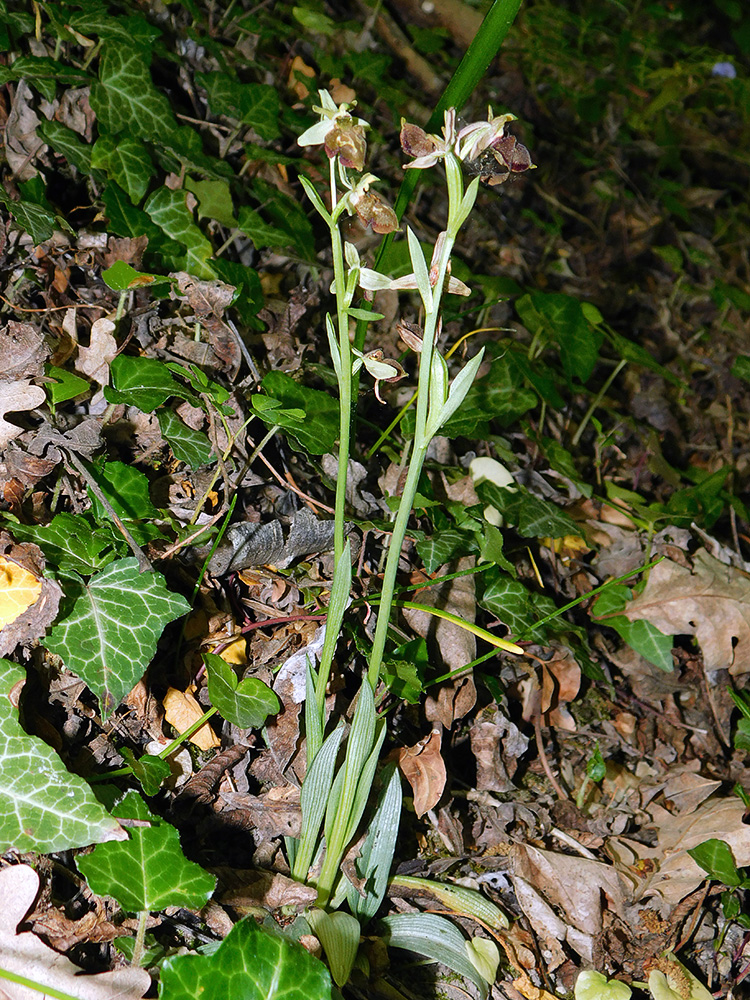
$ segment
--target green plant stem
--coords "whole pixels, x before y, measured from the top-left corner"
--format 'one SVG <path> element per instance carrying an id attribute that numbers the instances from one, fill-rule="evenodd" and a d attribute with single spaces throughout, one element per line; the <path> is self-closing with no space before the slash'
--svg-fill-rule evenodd
<path id="1" fill-rule="evenodd" d="M 366 455 L 367 460 L 370 460 L 390 434 L 395 427 L 399 424 L 405 414 L 412 406 L 418 397 L 416 391 L 403 406 L 396 416 L 382 433 L 374 444 L 368 451 Z"/>
<path id="2" fill-rule="evenodd" d="M 383 658 L 401 551 L 419 481 L 430 440 L 426 433 L 430 395 L 431 365 L 443 288 L 455 235 L 448 232 L 445 238 L 438 268 L 438 277 L 433 291 L 431 311 L 426 314 L 422 351 L 420 355 L 414 446 L 407 476 L 390 540 L 381 594 L 381 600 L 368 669 L 368 677 L 373 690 L 377 683 Z"/>
<path id="3" fill-rule="evenodd" d="M 584 601 L 586 601 L 613 586 L 626 581 L 652 568 L 664 559 L 660 556 L 655 559 L 617 578 L 610 580 L 579 597 L 535 622 L 533 627 L 537 628 L 556 618 Z M 604 616 L 601 620 L 603 620 L 608 616 Z"/>
<path id="4" fill-rule="evenodd" d="M 161 759 L 166 759 L 171 753 L 175 752 L 184 741 L 188 739 L 210 719 L 219 709 L 212 707 L 173 740 L 156 756 Z M 127 776 L 133 773 L 132 767 L 127 766 L 99 775 L 90 776 L 87 780 L 91 783 L 109 780 L 115 777 Z"/>
<path id="5" fill-rule="evenodd" d="M 344 550 L 346 489 L 348 473 L 352 399 L 352 359 L 346 298 L 346 286 L 342 238 L 336 213 L 336 169 L 337 161 L 335 157 L 330 160 L 330 178 L 332 217 L 330 226 L 337 309 L 337 328 L 340 357 L 339 398 L 339 415 L 340 421 L 338 467 L 334 512 L 334 558 L 337 565 Z"/>
<path id="6" fill-rule="evenodd" d="M 579 426 L 571 441 L 573 447 L 577 446 L 584 431 L 589 421 L 600 404 L 602 399 L 621 370 L 627 365 L 627 359 L 621 359 L 603 384 L 600 390 L 583 417 Z"/>
<path id="7" fill-rule="evenodd" d="M 64 992 L 46 984 L 42 984 L 31 979 L 9 971 L 0 967 L 0 979 L 6 980 L 28 988 L 37 992 L 41 995 L 54 998 L 57 1000 L 79 1000 L 70 994 Z"/>
<path id="8" fill-rule="evenodd" d="M 143 958 L 148 915 L 148 911 L 143 910 L 138 912 L 138 922 L 137 929 L 131 961 L 133 966 L 140 968 Z"/>

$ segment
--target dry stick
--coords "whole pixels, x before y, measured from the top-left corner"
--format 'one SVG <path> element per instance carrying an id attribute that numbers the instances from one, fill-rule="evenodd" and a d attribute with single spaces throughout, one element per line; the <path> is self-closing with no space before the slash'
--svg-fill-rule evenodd
<path id="1" fill-rule="evenodd" d="M 158 562 L 169 558 L 194 541 L 225 516 L 226 511 L 222 510 L 216 514 L 207 522 L 203 524 L 192 534 L 185 539 L 175 543 L 162 553 L 155 557 Z"/>
<path id="2" fill-rule="evenodd" d="M 284 479 L 273 467 L 269 461 L 261 451 L 257 456 L 264 464 L 277 481 L 285 488 L 289 489 L 302 499 L 327 512 L 333 514 L 334 510 L 328 506 L 312 498 L 290 482 Z"/>
<path id="3" fill-rule="evenodd" d="M 138 562 L 140 571 L 144 572 L 148 571 L 153 572 L 153 566 L 144 551 L 137 543 L 113 508 L 111 504 L 78 457 L 73 451 L 65 449 L 68 458 L 79 474 L 85 481 L 90 490 L 103 506 L 128 544 Z"/>
<path id="4" fill-rule="evenodd" d="M 544 750 L 540 719 L 537 716 L 534 721 L 534 725 L 536 744 L 541 762 L 546 775 L 560 799 L 570 801 L 570 797 L 562 788 L 553 774 L 548 759 Z"/>

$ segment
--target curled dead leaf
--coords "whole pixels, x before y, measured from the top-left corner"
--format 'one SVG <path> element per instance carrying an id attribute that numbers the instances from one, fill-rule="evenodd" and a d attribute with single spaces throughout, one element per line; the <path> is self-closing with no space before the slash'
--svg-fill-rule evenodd
<path id="1" fill-rule="evenodd" d="M 440 752 L 441 738 L 440 730 L 434 729 L 430 735 L 413 746 L 399 749 L 394 755 L 400 769 L 412 788 L 414 799 L 414 808 L 418 818 L 434 807 L 442 795 L 446 780 L 446 768 Z"/>

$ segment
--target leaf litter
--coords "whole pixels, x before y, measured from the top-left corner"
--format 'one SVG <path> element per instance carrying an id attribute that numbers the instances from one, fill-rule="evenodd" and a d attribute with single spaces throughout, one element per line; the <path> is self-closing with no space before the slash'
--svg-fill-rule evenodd
<path id="1" fill-rule="evenodd" d="M 546 191 L 520 186 L 503 199 L 502 247 L 489 230 L 476 245 L 493 246 L 490 271 L 475 250 L 466 261 L 490 303 L 494 277 L 528 286 L 529 258 L 545 258 L 544 239 L 523 221 L 522 203 L 546 220 L 559 267 L 546 264 L 531 298 L 488 306 L 494 323 L 514 326 L 435 459 L 401 569 L 409 595 L 525 644 L 522 661 L 500 653 L 481 665 L 487 646 L 471 632 L 409 608 L 399 621 L 409 673 L 413 702 L 383 688 L 390 740 L 412 790 L 395 864 L 411 874 L 477 886 L 516 918 L 500 938 L 506 957 L 494 995 L 535 997 L 571 987 L 588 965 L 633 982 L 648 980 L 649 964 L 678 945 L 711 989 L 739 988 L 749 961 L 745 941 L 688 851 L 710 837 L 729 843 L 737 868 L 750 867 L 744 807 L 729 789 L 750 784 L 728 686 L 742 693 L 748 671 L 744 430 L 734 418 L 749 405 L 732 338 L 741 329 L 739 288 L 725 289 L 713 245 L 672 216 L 665 225 L 675 247 L 654 244 L 661 203 L 614 208 L 605 228 L 595 209 L 602 196 L 560 167 L 553 198 L 592 210 L 592 225 L 552 223 Z M 193 901 L 191 915 L 164 912 L 152 934 L 163 941 L 178 933 L 225 942 L 199 962 L 225 976 L 257 933 L 241 916 L 258 908 L 282 925 L 284 908 L 312 901 L 287 875 L 281 838 L 299 832 L 299 782 L 303 771 L 300 708 L 306 658 L 320 650 L 320 618 L 333 572 L 328 521 L 336 428 L 320 400 L 329 393 L 319 310 L 328 288 L 307 269 L 299 234 L 283 252 L 235 232 L 237 255 L 225 271 L 212 271 L 201 230 L 170 194 L 126 226 L 132 208 L 109 183 L 104 201 L 115 234 L 53 233 L 55 217 L 41 202 L 8 256 L 15 263 L 27 252 L 27 270 L 3 294 L 26 310 L 46 307 L 44 326 L 25 311 L 4 328 L 0 397 L 5 582 L 1 636 L 6 684 L 5 740 L 22 741 L 38 767 L 8 799 L 8 816 L 30 795 L 39 807 L 38 825 L 6 823 L 5 848 L 54 852 L 126 836 L 91 795 L 85 779 L 164 747 L 210 704 L 202 653 L 220 639 L 238 685 L 272 682 L 282 706 L 263 731 L 233 723 L 229 706 L 204 727 L 210 737 L 194 756 L 183 751 L 157 807 L 180 826 L 184 848 L 208 869 L 251 874 L 216 896 L 234 930 Z M 358 547 L 357 616 L 326 694 L 330 707 L 346 713 L 353 690 L 345 668 L 367 637 L 366 598 L 377 593 L 386 493 L 398 493 L 402 459 L 392 442 L 381 460 L 362 457 L 350 490 L 352 540 Z M 34 980 L 88 997 L 72 966 L 28 931 L 16 934 L 37 893 L 30 869 L 10 852 L 4 862 L 6 952 L 28 948 Z M 40 172 L 60 166 L 41 139 L 40 99 L 22 79 L 15 88 L 5 135 L 17 193 Z M 150 269 L 164 256 L 170 289 L 154 299 L 145 272 L 129 290 L 126 314 L 115 319 L 119 299 L 99 276 L 117 260 L 142 268 L 146 252 Z M 585 424 L 600 343 L 617 343 L 630 363 L 622 387 L 603 387 L 596 418 Z M 82 139 L 113 112 L 104 99 L 110 78 L 89 106 L 85 91 L 50 110 Z M 85 976 L 92 995 L 142 996 L 151 980 L 139 969 Z M 466 468 L 495 456 L 514 468 L 510 489 L 468 490 Z M 606 611 L 586 594 L 659 555 L 640 593 L 634 577 Z M 85 794 L 84 831 L 63 823 L 45 787 Z M 182 997 L 204 974 L 177 963 L 164 967 L 164 996 Z M 667 638 L 669 650 L 654 661 L 622 621 L 646 623 Z M 648 270 L 647 288 L 627 288 L 614 237 Z M 247 264 L 266 295 L 266 311 L 253 313 L 238 263 Z M 680 305 L 672 296 L 676 246 L 688 256 Z M 708 351 L 686 316 L 699 312 L 715 335 Z M 580 308 L 578 297 L 606 312 L 607 336 Z M 204 614 L 193 632 L 172 624 L 189 606 Z M 420 907 L 394 892 L 385 907 L 412 912 Z M 386 397 L 396 413 L 411 392 L 394 386 Z M 500 228 L 500 201 L 486 200 L 486 219 Z M 725 178 L 707 176 L 700 187 L 717 198 Z M 63 375 L 56 405 L 45 361 Z M 327 983 L 311 963 L 306 973 L 322 998 Z M 64 912 L 50 881 L 47 916 Z M 64 943 L 91 947 L 81 924 Z M 642 347 L 622 341 L 631 324 L 642 332 Z M 139 573 L 133 545 L 158 572 Z M 454 572 L 466 574 L 421 592 L 420 586 Z M 425 229 L 440 209 L 426 194 Z M 409 988 L 395 964 L 389 988 Z M 367 417 L 380 429 L 383 413 L 374 401 Z M 673 390 L 688 371 L 689 400 Z M 201 164 L 221 178 L 225 160 Z M 530 105 L 528 117 L 540 127 L 545 113 Z M 540 397 L 551 411 L 546 424 L 535 408 Z M 577 599 L 567 617 L 547 617 Z M 289 188 L 279 160 L 277 190 Z M 168 114 L 155 99 L 149 113 Z"/>

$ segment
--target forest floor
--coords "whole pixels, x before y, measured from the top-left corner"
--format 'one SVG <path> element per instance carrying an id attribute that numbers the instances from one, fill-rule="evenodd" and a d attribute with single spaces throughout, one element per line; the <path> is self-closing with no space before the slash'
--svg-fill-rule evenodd
<path id="1" fill-rule="evenodd" d="M 490 997 L 535 1000 L 572 993 L 581 969 L 593 969 L 662 998 L 744 995 L 750 976 L 750 920 L 742 868 L 750 868 L 750 695 L 743 694 L 750 671 L 750 223 L 747 200 L 750 158 L 750 17 L 732 5 L 572 5 L 537 2 L 524 8 L 464 114 L 468 121 L 508 110 L 536 168 L 506 182 L 485 160 L 477 205 L 458 241 L 452 268 L 473 296 L 448 299 L 441 342 L 470 357 L 483 344 L 487 360 L 466 403 L 432 446 L 400 568 L 400 599 L 434 606 L 522 646 L 524 656 L 496 649 L 463 626 L 405 607 L 396 616 L 376 702 L 388 723 L 382 755 L 400 762 L 406 795 L 393 872 L 475 887 L 507 913 L 511 926 L 499 932 L 453 914 L 465 934 L 495 938 L 501 961 Z M 25 677 L 17 738 L 50 748 L 88 785 L 110 770 L 133 766 L 154 813 L 178 827 L 183 853 L 219 879 L 205 906 L 149 905 L 147 965 L 156 977 L 166 956 L 220 941 L 246 913 L 288 924 L 316 893 L 270 875 L 289 876 L 284 837 L 298 836 L 304 759 L 301 699 L 289 672 L 317 647 L 333 569 L 329 525 L 335 482 L 336 405 L 324 316 L 331 307 L 331 256 L 297 178 L 302 171 L 323 192 L 325 157 L 295 144 L 323 87 L 370 123 L 368 164 L 393 202 L 403 177 L 400 118 L 424 126 L 480 18 L 473 6 L 435 4 L 429 18 L 417 4 L 311 4 L 307 7 L 189 4 L 95 16 L 76 3 L 9 19 L 1 68 L 6 152 L 0 282 L 4 371 L 0 375 L 0 551 L 7 583 L 0 634 L 4 690 Z M 414 391 L 414 365 L 394 331 L 396 320 L 419 321 L 416 299 L 378 291 L 365 347 L 402 360 L 408 377 L 396 385 L 360 384 L 348 510 L 355 556 L 352 598 L 327 695 L 332 718 L 349 718 L 369 639 L 393 505 L 408 461 L 409 413 L 391 425 Z M 137 926 L 134 910 L 87 885 L 77 850 L 100 839 L 59 820 L 53 834 L 25 835 L 25 788 L 4 750 L 7 793 L 4 866 L 33 865 L 43 890 L 22 926 L 91 972 L 122 965 Z M 210 706 L 203 653 L 220 648 L 239 675 L 272 687 L 282 711 L 249 728 L 215 715 L 174 757 L 167 777 L 142 776 L 132 762 L 159 752 Z M 442 967 L 379 957 L 373 928 L 366 932 L 371 979 L 359 971 L 341 991 L 351 997 L 464 997 L 475 988 Z M 77 624 L 94 581 L 113 588 L 109 643 L 130 662 L 94 663 Z M 404 219 L 430 245 L 445 226 L 447 205 L 438 172 L 421 183 Z M 429 893 L 394 885 L 380 912 L 449 911 Z M 150 51 L 148 88 L 122 54 L 113 21 L 127 17 L 135 52 Z M 124 564 L 133 555 L 162 581 L 133 605 L 117 595 L 139 590 Z M 402 236 L 379 266 L 397 276 L 408 271 Z M 352 228 L 347 234 L 371 264 L 379 240 Z M 159 613 L 148 641 L 125 619 Z M 598 982 L 578 1000 L 622 997 Z M 32 801 L 35 752 L 21 753 Z M 157 369 L 126 368 L 129 359 L 157 362 Z"/>

